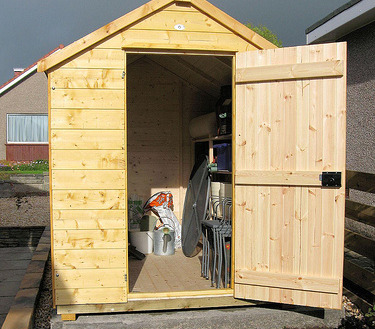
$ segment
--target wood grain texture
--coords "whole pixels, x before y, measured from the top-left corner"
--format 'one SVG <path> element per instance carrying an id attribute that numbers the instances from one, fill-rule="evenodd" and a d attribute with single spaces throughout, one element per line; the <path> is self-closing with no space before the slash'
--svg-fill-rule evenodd
<path id="1" fill-rule="evenodd" d="M 103 210 L 110 210 L 125 209 L 125 199 L 124 190 L 53 190 L 52 193 L 53 210 L 65 210 L 80 209 Z"/>
<path id="2" fill-rule="evenodd" d="M 346 57 L 344 44 L 327 44 L 243 53 L 237 55 L 236 70 L 264 72 L 264 79 L 256 78 L 262 83 L 236 83 L 236 173 L 247 173 L 246 178 L 235 179 L 236 210 L 235 269 L 251 274 L 235 284 L 235 297 L 330 308 L 341 308 L 343 247 L 344 207 L 344 188 L 330 189 L 320 188 L 319 174 L 323 171 L 345 171 L 345 111 Z M 301 68 L 301 72 L 322 67 L 321 63 L 332 61 L 326 67 L 339 63 L 341 73 L 334 77 L 330 74 L 322 79 L 310 78 L 302 78 L 280 81 L 278 74 L 288 67 Z M 303 277 L 328 280 L 330 288 L 323 284 L 317 284 L 314 289 L 286 285 L 288 275 L 292 285 L 297 282 L 293 278 Z M 280 276 L 279 286 L 271 286 L 257 276 Z M 284 175 L 288 172 L 298 173 L 294 186 L 289 186 Z M 263 70 L 264 67 L 275 67 L 274 78 L 270 78 L 271 71 Z M 305 180 L 304 173 L 313 173 L 311 184 Z M 248 239 L 255 235 L 257 239 Z M 328 289 L 319 290 L 320 286 Z"/>
<path id="3" fill-rule="evenodd" d="M 313 186 L 321 186 L 321 181 L 319 178 L 322 172 L 292 171 L 270 171 L 266 172 L 262 171 L 237 171 L 235 174 L 235 183 L 239 185 L 282 185 Z"/>
<path id="4" fill-rule="evenodd" d="M 51 167 L 54 169 L 88 169 L 86 170 L 95 169 L 111 170 L 116 169 L 125 169 L 125 154 L 124 150 L 78 150 L 80 149 L 72 150 L 55 150 L 57 149 L 51 151 Z"/>
<path id="5" fill-rule="evenodd" d="M 50 73 L 52 87 L 56 89 L 74 89 L 78 88 L 101 89 L 123 89 L 124 82 L 122 76 L 123 70 L 123 66 L 116 69 L 105 68 L 101 67 L 100 63 L 98 64 L 99 68 L 93 68 L 92 69 L 89 62 L 85 65 L 90 67 L 89 69 L 68 68 L 56 70 Z"/>
<path id="6" fill-rule="evenodd" d="M 61 250 L 59 249 L 54 251 L 55 266 L 55 270 L 66 269 L 101 269 L 122 268 L 126 268 L 127 258 L 127 253 L 125 249 L 97 249 Z"/>
<path id="7" fill-rule="evenodd" d="M 242 83 L 259 82 L 263 81 L 282 80 L 309 79 L 316 78 L 339 77 L 343 76 L 344 72 L 344 62 L 341 60 L 331 61 L 308 63 L 263 66 L 251 68 L 243 68 L 236 71 L 236 83 Z"/>
<path id="8" fill-rule="evenodd" d="M 55 230 L 62 229 L 125 229 L 125 210 L 54 210 L 52 216 L 53 214 L 54 221 L 53 226 Z"/>
<path id="9" fill-rule="evenodd" d="M 117 303 L 126 302 L 126 287 L 119 287 L 117 288 L 94 288 L 64 289 L 56 289 L 56 299 L 57 305 L 66 305 L 98 303 Z"/>
<path id="10" fill-rule="evenodd" d="M 54 129 L 124 129 L 124 123 L 125 119 L 123 110 L 104 110 L 82 109 L 53 109 L 53 114 L 51 122 L 51 128 Z"/>
<path id="11" fill-rule="evenodd" d="M 75 289 L 80 288 L 117 287 L 126 287 L 125 276 L 125 268 L 121 269 L 111 269 L 78 269 L 58 270 L 58 276 L 55 281 L 56 289 Z"/>
<path id="12" fill-rule="evenodd" d="M 74 108 L 83 109 L 113 109 L 124 110 L 124 105 L 123 90 L 97 89 L 57 89 L 52 92 L 52 99 L 51 104 L 52 108 L 65 108 L 70 109 Z"/>
<path id="13" fill-rule="evenodd" d="M 294 289 L 308 291 L 331 293 L 339 293 L 340 278 L 334 279 L 330 278 L 312 277 L 296 276 L 294 275 L 264 272 L 258 272 L 240 269 L 236 271 L 235 280 L 236 283 L 240 283 L 247 284 L 250 280 L 252 284 L 266 287 L 270 287 Z"/>
<path id="14" fill-rule="evenodd" d="M 266 49 L 275 48 L 274 45 L 217 8 L 204 0 L 195 0 L 186 7 L 179 6 L 178 12 L 184 12 L 184 21 L 190 34 L 199 33 L 193 31 L 203 29 L 206 36 L 202 39 L 196 38 L 198 42 L 193 43 L 194 48 L 186 37 L 182 40 L 177 38 L 177 43 L 173 42 L 173 48 L 210 50 L 215 48 L 218 49 L 237 51 L 255 49 Z M 173 20 L 168 24 L 171 20 L 167 18 L 169 11 L 173 10 L 175 15 L 177 7 L 172 0 L 153 0 L 148 3 L 140 7 L 95 31 L 48 57 L 42 60 L 38 64 L 38 71 L 40 72 L 48 70 L 65 61 L 68 67 L 72 61 L 66 61 L 80 53 L 89 53 L 94 50 L 85 51 L 94 45 L 112 38 L 116 37 L 122 30 L 126 31 L 122 33 L 132 32 L 128 27 L 140 25 L 140 29 L 136 31 L 137 37 L 132 36 L 138 43 L 144 47 L 159 47 L 157 35 L 151 38 L 146 34 L 138 35 L 142 28 L 150 28 L 154 30 L 160 28 L 162 32 L 180 33 L 181 31 L 172 30 L 168 32 L 169 24 L 173 24 Z M 223 27 L 234 37 L 230 40 L 227 40 L 222 43 L 219 41 L 224 47 L 217 46 L 217 35 L 221 33 Z M 208 42 L 204 42 L 208 35 L 216 36 Z M 166 47 L 172 43 L 161 43 Z M 194 17 L 199 15 L 201 18 L 197 20 Z M 179 18 L 175 24 L 181 23 Z M 158 18 L 151 19 L 153 16 Z M 160 9 L 166 9 L 165 12 Z M 211 31 L 215 33 L 206 33 Z"/>
<path id="15" fill-rule="evenodd" d="M 73 249 L 84 249 L 109 248 L 107 249 L 115 248 L 124 249 L 127 247 L 125 244 L 126 239 L 125 234 L 126 236 L 125 230 L 115 230 L 112 229 L 108 230 L 56 230 L 54 233 L 54 246 L 55 250 L 64 249 L 62 250 Z"/>
<path id="16" fill-rule="evenodd" d="M 125 171 L 123 170 L 53 170 L 51 180 L 52 187 L 56 190 L 71 189 L 81 189 L 85 190 L 92 189 L 90 190 L 101 189 L 108 189 L 112 190 L 117 189 L 125 189 Z"/>
<path id="17" fill-rule="evenodd" d="M 65 150 L 124 150 L 125 134 L 124 130 L 51 130 L 51 144 L 52 150 L 64 149 Z"/>

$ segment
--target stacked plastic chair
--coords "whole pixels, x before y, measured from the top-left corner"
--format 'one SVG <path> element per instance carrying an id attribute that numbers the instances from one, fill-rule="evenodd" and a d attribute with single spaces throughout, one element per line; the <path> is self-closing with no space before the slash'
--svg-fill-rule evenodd
<path id="1" fill-rule="evenodd" d="M 221 288 L 222 270 L 224 265 L 224 287 L 228 287 L 230 280 L 230 259 L 231 249 L 230 240 L 232 233 L 231 217 L 232 211 L 232 203 L 231 198 L 224 198 L 221 200 L 217 197 L 211 197 L 207 214 L 207 218 L 202 222 L 203 242 L 202 269 L 202 276 L 209 280 L 209 272 L 211 272 L 211 285 L 217 288 Z"/>

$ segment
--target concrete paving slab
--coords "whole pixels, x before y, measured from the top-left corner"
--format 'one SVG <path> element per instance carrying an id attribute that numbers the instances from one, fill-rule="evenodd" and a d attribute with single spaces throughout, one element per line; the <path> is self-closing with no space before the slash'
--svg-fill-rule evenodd
<path id="1" fill-rule="evenodd" d="M 16 295 L 20 285 L 20 282 L 18 281 L 12 281 L 10 282 L 1 282 L 0 285 L 0 297 L 13 297 Z"/>
<path id="2" fill-rule="evenodd" d="M 0 314 L 6 314 L 9 310 L 12 305 L 13 305 L 14 301 L 14 297 L 1 297 L 0 300 Z"/>
<path id="3" fill-rule="evenodd" d="M 197 328 L 201 329 L 216 328 L 231 328 L 235 329 L 248 328 L 270 329 L 285 328 L 303 328 L 324 326 L 330 328 L 336 328 L 339 324 L 343 316 L 343 311 L 325 310 L 306 308 L 300 308 L 296 307 L 291 309 L 285 310 L 263 307 L 247 307 L 243 308 L 233 308 L 201 310 L 191 310 L 171 312 L 133 313 L 97 315 L 79 315 L 76 321 L 62 322 L 60 316 L 53 315 L 51 321 L 51 329 L 118 329 L 122 328 L 133 329 L 153 328 L 164 329 Z"/>
<path id="4" fill-rule="evenodd" d="M 0 270 L 0 282 L 8 282 L 17 281 L 21 282 L 22 279 L 25 272 L 25 270 L 23 269 L 19 269 L 15 270 Z"/>
<path id="5" fill-rule="evenodd" d="M 0 329 L 3 324 L 5 320 L 6 316 L 7 315 L 1 314 L 0 315 Z"/>
<path id="6" fill-rule="evenodd" d="M 2 270 L 7 270 L 7 269 L 11 270 L 18 269 L 26 269 L 30 262 L 30 259 L 24 260 L 19 260 L 15 259 L 17 260 L 7 260 L 1 261 L 1 264 Z"/>

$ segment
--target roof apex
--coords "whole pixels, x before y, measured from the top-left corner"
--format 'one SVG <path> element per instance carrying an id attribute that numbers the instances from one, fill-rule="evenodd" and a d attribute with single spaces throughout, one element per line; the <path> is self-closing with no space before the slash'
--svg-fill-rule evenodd
<path id="1" fill-rule="evenodd" d="M 38 72 L 44 72 L 101 41 L 155 12 L 176 2 L 183 2 L 190 3 L 199 10 L 207 15 L 217 19 L 222 24 L 230 30 L 234 32 L 259 49 L 272 48 L 276 48 L 276 46 L 239 22 L 210 3 L 205 0 L 152 0 L 147 3 L 128 13 L 67 46 L 63 50 L 48 57 L 38 62 Z"/>

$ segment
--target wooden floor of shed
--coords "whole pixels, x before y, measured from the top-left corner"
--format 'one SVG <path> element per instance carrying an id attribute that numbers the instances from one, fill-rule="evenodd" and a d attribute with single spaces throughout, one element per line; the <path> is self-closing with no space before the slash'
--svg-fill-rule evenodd
<path id="1" fill-rule="evenodd" d="M 174 255 L 168 256 L 157 256 L 153 254 L 147 255 L 145 259 L 141 261 L 129 257 L 129 292 L 163 292 L 188 291 L 214 289 L 211 285 L 210 281 L 201 277 L 201 255 L 191 258 L 185 257 L 181 249 L 178 249 Z"/>

